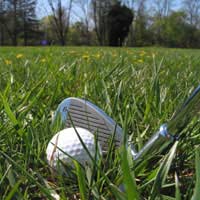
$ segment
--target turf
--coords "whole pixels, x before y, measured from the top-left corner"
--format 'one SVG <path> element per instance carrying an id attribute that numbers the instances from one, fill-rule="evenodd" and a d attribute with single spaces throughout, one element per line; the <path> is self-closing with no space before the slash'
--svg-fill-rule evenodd
<path id="1" fill-rule="evenodd" d="M 0 49 L 0 72 L 1 76 L 0 84 L 0 199 L 57 199 L 59 195 L 61 199 L 131 199 L 198 199 L 200 183 L 200 157 L 199 145 L 200 141 L 199 127 L 198 119 L 193 120 L 191 124 L 180 134 L 180 140 L 166 150 L 146 160 L 142 164 L 135 168 L 129 151 L 123 145 L 121 149 L 111 149 L 108 157 L 100 159 L 95 166 L 84 169 L 76 163 L 69 176 L 53 173 L 46 161 L 45 150 L 50 139 L 55 133 L 51 126 L 52 116 L 59 103 L 65 98 L 72 96 L 86 98 L 104 110 L 121 125 L 125 133 L 130 136 L 137 150 L 141 149 L 144 144 L 163 122 L 167 122 L 193 90 L 199 84 L 200 70 L 200 50 L 190 50 L 155 48 L 127 48 L 73 47 L 20 47 L 16 48 L 9 47 Z M 119 190 L 119 185 L 123 185 L 124 191 Z"/>

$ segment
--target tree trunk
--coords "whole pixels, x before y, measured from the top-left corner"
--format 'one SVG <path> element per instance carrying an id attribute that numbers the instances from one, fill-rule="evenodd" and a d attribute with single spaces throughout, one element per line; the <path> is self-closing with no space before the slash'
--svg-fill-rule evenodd
<path id="1" fill-rule="evenodd" d="M 12 22 L 14 22 L 13 27 L 13 31 L 12 42 L 13 46 L 17 46 L 17 0 L 15 0 L 14 3 L 14 14 L 13 12 L 14 17 L 14 21 Z"/>
<path id="2" fill-rule="evenodd" d="M 0 27 L 1 31 L 0 29 L 0 45 L 3 46 L 4 44 L 4 31 L 2 25 Z"/>

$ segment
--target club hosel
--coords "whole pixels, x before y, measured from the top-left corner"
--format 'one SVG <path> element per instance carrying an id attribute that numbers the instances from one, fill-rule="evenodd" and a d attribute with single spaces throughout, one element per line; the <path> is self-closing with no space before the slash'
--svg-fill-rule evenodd
<path id="1" fill-rule="evenodd" d="M 144 146 L 136 155 L 133 155 L 133 157 L 136 163 L 137 163 L 145 159 L 146 155 L 150 156 L 151 155 L 155 154 L 155 153 L 160 151 L 164 149 L 168 144 L 174 141 L 174 137 L 169 133 L 167 128 L 167 124 L 162 124 L 159 129 L 152 137 Z"/>

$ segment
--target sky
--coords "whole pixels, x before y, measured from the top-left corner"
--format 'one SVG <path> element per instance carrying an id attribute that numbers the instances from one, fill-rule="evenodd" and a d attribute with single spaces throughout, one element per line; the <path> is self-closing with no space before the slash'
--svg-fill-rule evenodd
<path id="1" fill-rule="evenodd" d="M 47 15 L 51 12 L 50 11 L 48 4 L 48 0 L 38 0 L 37 8 L 36 13 L 37 11 L 37 15 L 39 18 L 43 18 L 42 17 Z"/>
<path id="2" fill-rule="evenodd" d="M 45 16 L 51 13 L 48 3 L 48 0 L 38 0 L 37 11 L 37 15 L 39 19 L 40 19 Z M 181 0 L 173 0 L 174 4 L 173 2 L 173 9 L 177 9 L 180 8 L 181 4 Z M 81 13 L 77 7 L 75 7 L 74 10 L 74 12 L 79 13 L 81 16 Z M 78 19 L 74 14 L 72 17 L 73 22 L 74 21 L 78 20 Z M 63 0 L 63 3 L 67 1 L 69 0 L 65 0 L 64 2 Z M 154 0 L 149 0 L 149 2 L 153 1 Z M 151 4 L 150 2 L 149 4 Z"/>
<path id="3" fill-rule="evenodd" d="M 51 10 L 48 3 L 48 0 L 38 0 L 38 2 L 36 12 L 39 19 L 41 19 L 41 18 L 50 14 L 51 14 Z M 77 6 L 73 6 L 73 15 L 71 16 L 71 20 L 73 21 L 77 21 L 79 19 L 81 18 L 78 18 L 84 16 L 83 15 L 81 11 Z M 63 4 L 64 6 L 64 2 L 68 1 L 70 0 L 63 0 Z M 80 15 L 79 17 L 74 13 L 78 13 Z"/>

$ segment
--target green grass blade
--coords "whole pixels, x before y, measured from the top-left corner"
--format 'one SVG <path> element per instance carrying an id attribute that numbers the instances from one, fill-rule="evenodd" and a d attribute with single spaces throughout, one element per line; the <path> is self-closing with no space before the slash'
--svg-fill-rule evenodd
<path id="1" fill-rule="evenodd" d="M 21 137 L 23 133 L 23 129 L 22 131 L 21 126 L 15 115 L 11 109 L 9 104 L 8 101 L 7 101 L 5 96 L 1 93 L 0 92 L 0 96 L 2 100 L 4 107 L 4 109 L 6 113 L 13 125 L 16 130 Z"/>
<path id="2" fill-rule="evenodd" d="M 127 200 L 127 198 L 126 194 L 119 190 L 119 189 L 116 185 L 112 184 L 109 185 L 110 189 L 114 195 L 117 200 Z"/>
<path id="3" fill-rule="evenodd" d="M 87 191 L 85 177 L 83 172 L 83 168 L 81 168 L 81 167 L 77 161 L 74 161 L 75 169 L 76 167 L 76 172 L 78 180 L 79 189 L 81 198 L 81 200 L 85 200 L 87 199 L 86 195 Z"/>
<path id="4" fill-rule="evenodd" d="M 10 157 L 6 154 L 4 152 L 0 151 L 0 155 L 1 154 L 10 162 L 19 170 L 25 174 L 28 179 L 38 186 L 39 189 L 40 187 L 40 189 L 48 198 L 53 200 L 53 199 L 49 191 L 40 183 L 31 175 L 23 168 L 18 164 Z"/>
<path id="5" fill-rule="evenodd" d="M 178 140 L 173 146 L 170 151 L 168 155 L 166 156 L 165 157 L 165 158 L 161 164 L 157 174 L 155 180 L 152 190 L 152 192 L 150 198 L 152 200 L 156 199 L 157 196 L 160 196 L 160 191 L 165 181 L 170 168 L 171 164 L 176 152 L 177 144 L 178 146 Z"/>
<path id="6" fill-rule="evenodd" d="M 9 172 L 12 166 L 13 165 L 8 165 L 6 170 L 2 176 L 0 182 L 0 187 L 1 185 L 7 176 L 7 175 Z"/>
<path id="7" fill-rule="evenodd" d="M 181 195 L 179 186 L 179 182 L 177 174 L 175 172 L 175 186 L 176 190 L 175 194 L 176 200 L 181 200 Z"/>
<path id="8" fill-rule="evenodd" d="M 123 177 L 126 191 L 127 195 L 127 199 L 130 200 L 137 200 L 139 199 L 139 195 L 137 189 L 137 187 L 134 174 L 135 173 L 131 172 L 129 165 L 128 159 L 127 150 L 125 146 L 123 146 L 122 152 L 121 165 L 123 173 Z"/>
<path id="9" fill-rule="evenodd" d="M 12 200 L 14 195 L 15 195 L 16 192 L 18 192 L 19 187 L 22 182 L 22 180 L 18 180 L 20 181 L 16 182 L 12 189 L 9 193 L 5 199 L 6 200 Z"/>
<path id="10" fill-rule="evenodd" d="M 192 200 L 199 200 L 200 196 L 200 151 L 198 148 L 195 153 L 195 160 L 196 176 L 196 182 L 193 197 L 192 195 Z"/>
<path id="11" fill-rule="evenodd" d="M 173 197 L 172 197 L 165 195 L 161 195 L 161 198 L 159 199 L 166 200 L 177 200 Z"/>

